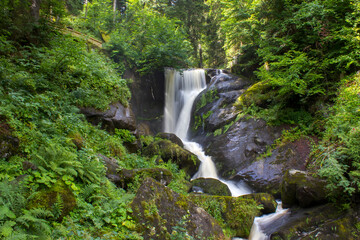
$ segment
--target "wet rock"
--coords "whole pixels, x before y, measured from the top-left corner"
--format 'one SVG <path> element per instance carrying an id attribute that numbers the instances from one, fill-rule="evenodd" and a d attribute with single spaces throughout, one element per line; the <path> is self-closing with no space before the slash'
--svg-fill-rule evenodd
<path id="1" fill-rule="evenodd" d="M 249 194 L 245 195 L 239 197 L 242 198 L 247 198 L 255 200 L 257 204 L 262 206 L 261 213 L 264 214 L 268 214 L 273 213 L 276 211 L 277 203 L 273 195 L 266 193 L 251 193 L 253 194 Z"/>
<path id="2" fill-rule="evenodd" d="M 94 125 L 101 124 L 103 128 L 110 132 L 114 132 L 114 128 L 121 129 L 127 129 L 133 131 L 136 129 L 136 122 L 134 114 L 130 107 L 125 107 L 120 103 L 115 103 L 110 105 L 108 110 L 102 111 L 92 108 L 81 108 L 80 110 L 85 116 L 88 121 Z"/>
<path id="3" fill-rule="evenodd" d="M 192 189 L 198 190 L 198 188 L 201 188 L 203 193 L 220 196 L 231 196 L 231 192 L 227 185 L 216 179 L 210 178 L 198 178 L 191 181 L 192 187 Z"/>
<path id="4" fill-rule="evenodd" d="M 161 132 L 163 133 L 159 133 L 155 136 L 157 137 L 165 139 L 167 139 L 183 148 L 184 146 L 184 145 L 181 139 L 174 134 L 172 133 L 165 133 Z"/>
<path id="5" fill-rule="evenodd" d="M 261 159 L 256 159 L 259 155 L 259 153 L 262 153 L 264 148 L 270 142 L 264 141 L 267 138 L 255 137 L 253 140 L 251 148 L 245 149 L 245 158 L 255 159 L 241 169 L 237 171 L 235 179 L 240 179 L 244 180 L 255 190 L 261 192 L 267 192 L 279 197 L 280 197 L 281 188 L 280 187 L 286 170 L 291 169 L 304 170 L 311 151 L 311 144 L 310 140 L 306 138 L 302 138 L 295 141 L 287 143 L 273 150 L 270 156 L 265 157 Z M 254 152 L 259 148 L 260 152 Z M 255 145 L 259 147 L 254 148 Z"/>
<path id="6" fill-rule="evenodd" d="M 325 189 L 326 181 L 310 176 L 307 172 L 291 169 L 293 170 L 288 170 L 284 176 L 281 186 L 281 197 L 284 207 L 290 207 L 294 205 L 298 205 L 301 207 L 309 207 L 327 202 Z"/>
<path id="7" fill-rule="evenodd" d="M 226 132 L 219 135 L 207 137 L 205 143 L 206 154 L 212 157 L 213 161 L 214 161 L 221 176 L 226 177 L 233 177 L 240 171 L 252 165 L 252 163 L 256 162 L 256 158 L 266 151 L 266 145 L 271 145 L 275 139 L 279 137 L 281 132 L 279 128 L 269 127 L 264 120 L 243 117 L 236 122 L 232 124 Z M 256 142 L 261 142 L 261 144 L 257 144 Z M 262 170 L 259 167 L 257 171 Z"/>
<path id="8" fill-rule="evenodd" d="M 143 136 L 153 135 L 153 133 L 150 128 L 150 127 L 147 123 L 143 122 L 138 124 L 136 129 L 135 134 L 138 136 L 145 135 Z"/>
<path id="9" fill-rule="evenodd" d="M 139 223 L 140 230 L 143 234 L 144 240 L 151 239 L 159 240 L 175 238 L 187 233 L 195 239 L 227 239 L 224 235 L 221 228 L 213 217 L 208 214 L 205 210 L 197 206 L 193 203 L 186 199 L 186 197 L 177 193 L 155 181 L 150 178 L 147 178 L 140 187 L 131 205 L 133 212 L 133 219 Z"/>
<path id="10" fill-rule="evenodd" d="M 189 197 L 195 204 L 201 207 L 211 214 L 226 228 L 230 229 L 233 237 L 237 237 L 246 238 L 248 237 L 255 217 L 261 215 L 258 205 L 260 205 L 256 201 L 249 197 L 244 197 L 216 196 L 201 194 L 191 194 Z"/>
<path id="11" fill-rule="evenodd" d="M 328 204 L 308 209 L 291 210 L 291 215 L 284 221 L 285 225 L 268 227 L 265 232 L 271 235 L 271 239 L 281 240 L 294 239 L 317 239 L 321 240 L 338 239 L 347 239 L 352 240 L 359 239 L 360 233 L 357 227 L 356 227 L 360 220 L 358 207 L 350 211 L 342 211 L 332 204 Z"/>
<path id="12" fill-rule="evenodd" d="M 195 100 L 192 113 L 191 124 L 192 127 L 191 138 L 202 138 L 208 133 L 213 132 L 225 126 L 235 119 L 238 114 L 238 112 L 233 105 L 238 97 L 239 97 L 251 83 L 247 80 L 233 75 L 222 73 L 214 76 L 206 90 L 199 94 Z"/>
<path id="13" fill-rule="evenodd" d="M 196 173 L 198 168 L 200 165 L 200 161 L 197 156 L 187 150 L 183 149 L 178 145 L 166 139 L 161 139 L 163 140 L 158 140 L 150 144 L 143 149 L 142 153 L 146 156 L 150 156 L 159 155 L 163 161 L 167 162 L 171 160 L 172 162 L 177 164 L 180 169 L 184 169 L 186 173 L 192 176 Z"/>

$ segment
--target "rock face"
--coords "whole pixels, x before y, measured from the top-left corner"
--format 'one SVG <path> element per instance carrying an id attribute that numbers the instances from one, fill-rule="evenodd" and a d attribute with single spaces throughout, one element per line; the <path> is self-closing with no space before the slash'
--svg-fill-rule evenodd
<path id="1" fill-rule="evenodd" d="M 257 191 L 264 192 L 268 192 L 280 197 L 280 188 L 283 177 L 287 169 L 304 170 L 311 150 L 311 144 L 310 139 L 302 138 L 292 142 L 287 143 L 272 151 L 271 156 L 265 157 L 259 160 L 252 162 L 237 172 L 237 177 L 243 179 L 253 188 Z"/>
<path id="2" fill-rule="evenodd" d="M 142 229 L 144 239 L 156 239 L 160 240 L 173 238 L 174 239 L 185 239 L 185 235 L 189 235 L 196 239 L 226 239 L 221 228 L 217 223 L 213 217 L 208 214 L 205 210 L 188 201 L 185 197 L 174 192 L 170 189 L 151 179 L 152 178 L 147 178 L 140 187 L 131 205 L 133 212 L 133 218 L 138 222 Z"/>
<path id="3" fill-rule="evenodd" d="M 207 88 L 197 96 L 193 109 L 191 122 L 192 130 L 192 138 L 200 138 L 205 136 L 209 132 L 213 132 L 223 127 L 227 124 L 235 119 L 237 115 L 237 112 L 233 104 L 236 100 L 245 90 L 251 83 L 247 80 L 228 74 L 220 74 L 213 77 Z"/>
<path id="4" fill-rule="evenodd" d="M 185 170 L 185 172 L 192 176 L 196 173 L 200 165 L 200 161 L 197 156 L 187 150 L 183 149 L 178 145 L 166 139 L 162 139 L 154 142 L 144 148 L 142 153 L 146 156 L 150 156 L 159 155 L 163 161 L 167 162 L 171 160 L 172 162 L 178 164 L 179 168 Z"/>
<path id="5" fill-rule="evenodd" d="M 290 207 L 294 205 L 298 205 L 301 207 L 309 207 L 327 202 L 325 189 L 326 181 L 313 177 L 306 173 L 307 172 L 292 169 L 292 170 L 287 171 L 283 179 L 281 187 L 281 197 L 284 207 Z"/>
<path id="6" fill-rule="evenodd" d="M 276 211 L 277 203 L 275 199 L 271 194 L 265 193 L 251 193 L 253 194 L 249 194 L 238 197 L 241 198 L 247 198 L 255 200 L 258 205 L 262 205 L 261 213 L 264 214 L 268 214 L 273 213 Z"/>
<path id="7" fill-rule="evenodd" d="M 194 194 L 189 196 L 189 197 L 194 203 L 203 208 L 213 216 L 220 222 L 223 227 L 231 230 L 231 237 L 237 237 L 246 238 L 248 237 L 255 217 L 261 215 L 258 205 L 255 200 L 251 199 L 251 198 L 223 196 L 214 196 L 202 194 Z"/>
<path id="8" fill-rule="evenodd" d="M 163 121 L 164 104 L 165 80 L 164 71 L 157 71 L 151 75 L 140 76 L 133 71 L 127 70 L 124 74 L 123 78 L 133 80 L 129 87 L 130 88 L 132 97 L 131 98 L 130 105 L 134 112 L 139 123 L 143 123 L 149 126 L 150 132 L 156 133 L 157 132 L 161 132 L 163 127 L 162 123 Z"/>
<path id="9" fill-rule="evenodd" d="M 201 189 L 203 193 L 220 196 L 231 196 L 231 192 L 227 185 L 216 179 L 210 178 L 198 178 L 192 181 L 191 180 L 192 186 L 192 191 L 197 191 Z"/>
<path id="10" fill-rule="evenodd" d="M 101 124 L 103 128 L 110 132 L 114 132 L 114 128 L 123 129 L 127 129 L 133 131 L 136 129 L 136 122 L 134 114 L 129 107 L 125 107 L 120 103 L 115 103 L 110 105 L 108 110 L 104 112 L 105 111 L 100 111 L 93 108 L 81 108 L 80 110 L 85 116 L 89 122 L 95 125 Z"/>

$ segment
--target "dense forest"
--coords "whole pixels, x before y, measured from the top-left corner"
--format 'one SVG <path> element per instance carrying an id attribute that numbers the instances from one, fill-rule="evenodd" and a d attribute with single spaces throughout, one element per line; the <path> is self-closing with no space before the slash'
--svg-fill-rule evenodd
<path id="1" fill-rule="evenodd" d="M 115 161 L 120 170 L 163 168 L 173 176 L 168 188 L 182 195 L 188 195 L 189 172 L 174 161 L 167 161 L 155 151 L 141 151 L 162 139 L 158 136 L 144 135 L 131 128 L 106 129 L 99 121 L 95 124 L 85 117 L 83 109 L 107 110 L 111 104 L 118 103 L 127 108 L 132 97 L 129 88 L 131 80 L 123 79 L 125 70 L 134 72 L 139 77 L 150 75 L 167 67 L 178 69 L 191 68 L 226 69 L 230 72 L 250 80 L 252 84 L 247 93 L 239 97 L 234 105 L 240 115 L 263 119 L 271 126 L 288 126 L 282 137 L 267 149 L 267 154 L 284 142 L 305 137 L 312 140 L 312 150 L 306 168 L 312 174 L 326 180 L 327 198 L 342 210 L 358 208 L 360 192 L 360 72 L 360 2 L 347 0 L 207 0 L 1 0 L 0 7 L 0 239 L 143 239 L 144 227 L 133 217 L 131 204 L 146 174 L 137 177 L 125 187 L 114 185 L 104 165 L 104 159 Z M 181 223 L 166 235 L 166 239 L 193 239 Z M 221 222 L 216 206 L 211 205 L 208 212 Z M 101 42 L 101 48 L 91 43 L 90 38 Z M 223 223 L 226 236 L 233 236 Z M 360 236 L 360 223 L 353 239 Z M 139 150 L 131 150 L 134 143 Z M 81 38 L 73 33 L 81 32 Z M 145 226 L 151 233 L 151 226 Z"/>

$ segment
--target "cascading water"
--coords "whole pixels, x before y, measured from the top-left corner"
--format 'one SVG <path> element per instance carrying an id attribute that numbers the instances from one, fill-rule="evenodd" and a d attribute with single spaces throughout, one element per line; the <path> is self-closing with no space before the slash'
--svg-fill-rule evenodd
<path id="1" fill-rule="evenodd" d="M 183 141 L 185 149 L 186 149 L 198 156 L 201 163 L 199 170 L 193 177 L 193 179 L 201 177 L 206 178 L 213 178 L 218 179 L 224 183 L 227 184 L 233 196 L 238 196 L 251 193 L 251 190 L 243 184 L 223 180 L 218 177 L 215 165 L 210 156 L 206 156 L 200 144 L 188 140 L 187 135 L 190 123 L 191 112 L 194 101 L 198 94 L 206 88 L 205 72 L 201 69 L 183 71 L 181 73 L 173 69 L 166 69 L 165 72 L 166 85 L 165 100 L 165 124 L 164 131 L 175 134 Z"/>
<path id="2" fill-rule="evenodd" d="M 186 149 L 197 155 L 201 163 L 199 170 L 193 177 L 193 179 L 201 177 L 206 178 L 214 178 L 219 180 L 228 185 L 233 197 L 251 193 L 251 190 L 245 185 L 238 183 L 223 180 L 218 177 L 215 165 L 210 156 L 206 156 L 200 144 L 188 140 L 187 135 L 189 127 L 192 107 L 197 95 L 206 88 L 205 74 L 203 69 L 190 70 L 186 70 L 181 73 L 172 69 L 166 69 L 165 72 L 166 85 L 165 100 L 165 109 L 164 113 L 165 117 L 164 131 L 167 132 L 176 134 L 183 142 Z M 264 233 L 263 229 L 269 226 L 273 221 L 283 217 L 287 214 L 287 210 L 281 209 L 281 203 L 279 202 L 276 213 L 256 218 L 253 225 L 249 239 L 252 240 L 265 240 L 270 238 Z"/>

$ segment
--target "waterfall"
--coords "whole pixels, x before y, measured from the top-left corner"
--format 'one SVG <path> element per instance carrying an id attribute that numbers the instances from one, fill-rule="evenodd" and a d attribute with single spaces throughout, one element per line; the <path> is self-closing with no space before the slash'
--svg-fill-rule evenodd
<path id="1" fill-rule="evenodd" d="M 185 149 L 186 149 L 198 156 L 201 163 L 199 170 L 193 177 L 193 179 L 201 177 L 206 178 L 214 178 L 220 180 L 228 186 L 233 196 L 238 196 L 251 193 L 250 189 L 244 185 L 236 182 L 222 180 L 218 177 L 215 165 L 210 156 L 206 156 L 200 144 L 188 140 L 187 136 L 190 122 L 192 106 L 198 94 L 206 88 L 205 73 L 203 69 L 187 70 L 180 72 L 173 69 L 165 69 L 165 80 L 166 78 L 165 90 L 164 131 L 175 134 L 183 141 Z"/>
<path id="2" fill-rule="evenodd" d="M 215 165 L 210 156 L 206 156 L 200 144 L 190 141 L 187 137 L 190 122 L 192 106 L 198 94 L 206 88 L 205 74 L 203 69 L 187 70 L 181 72 L 171 69 L 166 69 L 165 72 L 166 85 L 165 100 L 165 108 L 164 113 L 165 117 L 164 124 L 164 131 L 175 134 L 183 141 L 185 149 L 186 149 L 198 156 L 198 157 L 201 162 L 198 172 L 193 176 L 193 179 L 202 177 L 205 178 L 215 178 L 226 184 L 234 197 L 251 193 L 252 191 L 245 184 L 224 180 L 218 177 Z M 287 209 L 282 209 L 281 202 L 278 202 L 278 207 L 275 213 L 255 218 L 249 238 L 251 240 L 266 240 L 270 237 L 266 235 L 264 229 L 272 227 L 274 222 L 284 221 L 289 213 Z M 240 238 L 232 238 L 236 240 Z"/>

